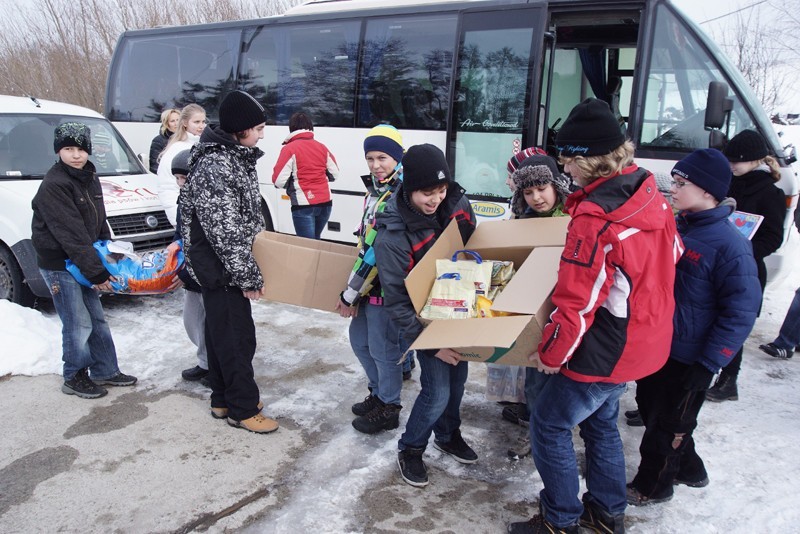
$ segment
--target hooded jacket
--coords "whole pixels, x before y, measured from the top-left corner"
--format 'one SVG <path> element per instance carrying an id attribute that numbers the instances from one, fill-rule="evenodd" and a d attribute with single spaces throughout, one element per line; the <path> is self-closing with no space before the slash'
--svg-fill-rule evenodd
<path id="1" fill-rule="evenodd" d="M 409 346 L 423 330 L 407 291 L 404 282 L 407 275 L 433 245 L 452 219 L 456 220 L 464 243 L 468 240 L 475 228 L 475 216 L 463 188 L 451 180 L 445 199 L 433 216 L 428 217 L 411 208 L 402 184 L 387 202 L 383 211 L 378 213 L 376 222 L 377 234 L 374 245 L 376 258 L 379 269 L 378 275 L 384 296 L 383 301 L 392 319 L 398 326 L 402 336 Z"/>
<path id="2" fill-rule="evenodd" d="M 566 211 L 572 216 L 560 262 L 557 283 L 551 300 L 556 307 L 544 329 L 539 351 L 541 361 L 551 367 L 562 366 L 561 373 L 575 381 L 621 383 L 642 378 L 660 369 L 667 359 L 673 331 L 675 265 L 682 253 L 682 245 L 669 204 L 657 188 L 652 174 L 631 164 L 618 175 L 598 179 L 567 197 Z"/>
<path id="3" fill-rule="evenodd" d="M 325 145 L 315 140 L 313 132 L 306 130 L 295 130 L 286 138 L 273 171 L 272 181 L 277 188 L 285 188 L 291 199 L 292 208 L 317 205 L 331 202 L 331 192 L 329 183 L 339 177 L 339 169 L 334 157 Z"/>
<path id="4" fill-rule="evenodd" d="M 779 248 L 783 240 L 783 229 L 786 210 L 785 192 L 777 186 L 767 170 L 767 166 L 763 165 L 750 172 L 740 176 L 733 176 L 729 190 L 728 195 L 736 201 L 736 209 L 744 212 L 761 215 L 765 217 L 752 239 L 753 254 L 758 268 L 758 277 L 762 288 L 765 287 L 767 274 L 764 259 Z"/>
<path id="5" fill-rule="evenodd" d="M 46 174 L 32 202 L 33 215 L 32 222 L 32 243 L 36 251 L 38 267 L 48 270 L 65 271 L 67 258 L 72 260 L 88 280 L 94 284 L 106 282 L 110 275 L 103 265 L 93 245 L 94 241 L 110 239 L 110 230 L 107 224 L 101 184 L 95 174 L 95 167 L 89 160 L 82 169 L 76 169 L 58 160 Z"/>
<path id="6" fill-rule="evenodd" d="M 694 213 L 682 212 L 677 216 L 677 227 L 686 249 L 676 268 L 674 329 L 670 357 L 685 364 L 701 363 L 714 374 L 728 364 L 745 342 L 754 324 L 761 301 L 761 292 L 751 245 L 728 219 L 735 206 L 735 201 L 728 198 L 715 208 Z"/>
<path id="7" fill-rule="evenodd" d="M 186 266 L 193 278 L 203 287 L 215 289 L 231 285 L 246 291 L 258 290 L 265 284 L 252 253 L 254 238 L 264 227 L 255 163 L 264 153 L 256 147 L 246 147 L 237 143 L 231 135 L 224 132 L 216 126 L 209 126 L 204 129 L 198 144 L 193 147 L 190 157 L 191 179 L 185 184 L 180 193 L 181 229 L 186 257 Z"/>

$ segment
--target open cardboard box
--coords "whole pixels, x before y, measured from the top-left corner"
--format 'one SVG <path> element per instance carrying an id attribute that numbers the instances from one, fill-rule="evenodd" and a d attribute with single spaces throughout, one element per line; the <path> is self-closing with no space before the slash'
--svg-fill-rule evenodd
<path id="1" fill-rule="evenodd" d="M 265 231 L 261 231 L 256 237 L 253 246 L 253 254 L 265 280 L 265 292 L 264 299 L 332 312 L 341 292 L 345 288 L 348 278 L 358 254 L 357 247 Z"/>
<path id="2" fill-rule="evenodd" d="M 408 275 L 404 283 L 418 315 L 430 293 L 436 274 L 436 259 L 451 258 L 456 249 L 476 250 L 486 260 L 513 260 L 516 273 L 492 305 L 492 309 L 519 314 L 515 316 L 502 317 L 421 321 L 428 324 L 412 345 L 411 349 L 428 349 L 451 348 L 461 353 L 462 360 L 513 365 L 533 366 L 527 357 L 535 351 L 541 339 L 543 328 L 553 308 L 550 297 L 556 282 L 559 261 L 565 241 L 569 217 L 531 219 L 484 222 L 478 226 L 466 245 L 463 244 L 455 220 L 450 224 L 437 241 Z"/>

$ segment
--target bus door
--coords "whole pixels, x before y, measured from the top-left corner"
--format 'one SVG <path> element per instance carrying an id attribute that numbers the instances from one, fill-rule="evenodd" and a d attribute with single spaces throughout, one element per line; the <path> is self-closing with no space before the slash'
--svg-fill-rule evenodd
<path id="1" fill-rule="evenodd" d="M 448 148 L 448 159 L 452 162 L 454 179 L 466 190 L 479 221 L 486 219 L 509 218 L 508 201 L 510 191 L 506 183 L 507 176 L 506 165 L 509 158 L 527 146 L 532 99 L 539 96 L 530 89 L 538 86 L 538 69 L 533 67 L 539 63 L 546 21 L 546 5 L 491 11 L 474 11 L 465 13 L 462 18 L 459 36 L 457 71 L 452 106 Z"/>

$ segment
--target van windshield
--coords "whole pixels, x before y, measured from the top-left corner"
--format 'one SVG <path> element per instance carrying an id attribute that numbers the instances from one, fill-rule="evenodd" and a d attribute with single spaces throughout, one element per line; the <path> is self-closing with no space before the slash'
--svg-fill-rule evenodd
<path id="1" fill-rule="evenodd" d="M 65 122 L 80 122 L 86 124 L 91 131 L 93 149 L 89 158 L 95 166 L 98 176 L 144 174 L 145 172 L 138 160 L 116 130 L 106 119 L 98 118 L 55 115 L 17 114 L 0 115 L 0 179 L 42 178 L 58 158 L 54 151 L 54 131 L 57 126 Z"/>

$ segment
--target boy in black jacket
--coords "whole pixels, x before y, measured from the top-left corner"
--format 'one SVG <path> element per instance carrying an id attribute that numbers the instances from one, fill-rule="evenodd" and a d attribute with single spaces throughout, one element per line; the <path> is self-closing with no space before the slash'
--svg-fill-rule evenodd
<path id="1" fill-rule="evenodd" d="M 57 312 L 62 322 L 63 393 L 91 399 L 104 396 L 107 392 L 102 385 L 127 386 L 135 384 L 137 379 L 119 372 L 114 343 L 99 300 L 98 291 L 111 291 L 111 282 L 116 280 L 104 267 L 93 245 L 96 240 L 110 239 L 110 231 L 107 225 L 101 185 L 95 174 L 95 166 L 87 160 L 92 151 L 90 129 L 82 123 L 70 122 L 59 125 L 55 130 L 54 149 L 60 158 L 46 174 L 32 202 L 32 240 L 41 274 L 48 286 Z M 82 286 L 66 270 L 66 259 L 71 260 L 94 286 L 90 288 Z"/>
<path id="2" fill-rule="evenodd" d="M 452 219 L 457 221 L 465 243 L 476 227 L 474 214 L 462 188 L 450 178 L 450 172 L 441 149 L 429 144 L 410 147 L 403 158 L 403 183 L 389 200 L 384 211 L 378 214 L 376 224 L 378 231 L 374 247 L 384 296 L 384 304 L 408 346 L 423 330 L 404 284 L 405 277 L 435 242 Z M 431 434 L 435 434 L 434 446 L 462 463 L 469 464 L 477 461 L 477 454 L 464 442 L 460 432 L 460 406 L 468 373 L 467 362 L 460 360 L 460 354 L 449 348 L 437 350 L 418 351 L 421 389 L 399 443 L 398 465 L 403 479 L 412 486 L 423 487 L 428 484 L 427 471 L 422 457 Z"/>

